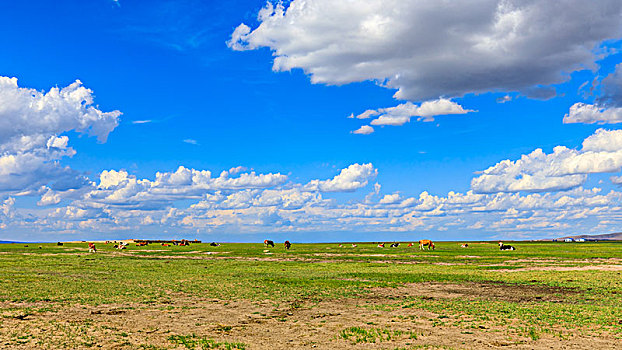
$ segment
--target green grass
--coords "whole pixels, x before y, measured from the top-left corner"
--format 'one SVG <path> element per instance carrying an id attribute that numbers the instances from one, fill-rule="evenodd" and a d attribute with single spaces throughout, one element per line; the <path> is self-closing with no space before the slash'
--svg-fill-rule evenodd
<path id="1" fill-rule="evenodd" d="M 280 245 L 268 249 L 271 254 L 265 254 L 263 244 L 224 244 L 219 247 L 211 247 L 207 244 L 193 244 L 189 247 L 131 246 L 120 252 L 107 245 L 97 243 L 98 253 L 89 255 L 86 243 L 58 245 L 50 244 L 0 244 L 0 301 L 27 302 L 47 302 L 51 311 L 59 303 L 92 305 L 116 303 L 136 303 L 145 305 L 171 303 L 178 295 L 226 300 L 245 299 L 295 305 L 330 299 L 367 297 L 375 287 L 394 288 L 410 283 L 430 282 L 460 284 L 471 282 L 566 288 L 574 292 L 562 298 L 564 302 L 542 301 L 519 302 L 481 298 L 471 300 L 403 298 L 392 304 L 372 306 L 380 309 L 417 308 L 448 316 L 434 321 L 439 324 L 457 325 L 466 329 L 478 327 L 482 323 L 509 325 L 516 321 L 525 326 L 519 332 L 534 340 L 561 327 L 607 332 L 622 335 L 622 275 L 620 270 L 546 271 L 524 269 L 536 267 L 583 266 L 605 264 L 622 264 L 620 260 L 605 260 L 622 258 L 622 243 L 584 243 L 512 242 L 518 249 L 512 252 L 499 251 L 495 243 L 481 244 L 471 243 L 469 248 L 464 249 L 454 242 L 439 242 L 435 251 L 420 251 L 417 247 L 377 248 L 375 244 L 359 244 L 356 249 L 346 245 L 340 249 L 337 244 L 295 244 L 288 252 Z M 47 309 L 2 310 L 1 317 L 24 317 Z M 364 335 L 350 329 L 341 335 L 353 339 L 379 339 L 388 335 Z M 198 338 L 187 336 L 192 341 L 199 342 Z M 471 320 L 458 319 L 457 315 Z"/>
<path id="2" fill-rule="evenodd" d="M 394 339 L 405 337 L 411 339 L 417 339 L 417 335 L 413 332 L 406 332 L 399 330 L 394 330 L 387 328 L 372 328 L 350 327 L 343 330 L 339 333 L 339 336 L 344 339 L 350 341 L 354 344 L 363 343 L 374 343 L 384 341 L 390 341 Z"/>
<path id="3" fill-rule="evenodd" d="M 193 334 L 191 335 L 174 335 L 167 338 L 173 343 L 181 345 L 187 349 L 193 350 L 196 349 L 214 349 L 235 350 L 233 349 L 241 350 L 245 350 L 247 346 L 246 344 L 237 342 L 219 342 L 212 339 L 205 337 L 201 337 Z"/>

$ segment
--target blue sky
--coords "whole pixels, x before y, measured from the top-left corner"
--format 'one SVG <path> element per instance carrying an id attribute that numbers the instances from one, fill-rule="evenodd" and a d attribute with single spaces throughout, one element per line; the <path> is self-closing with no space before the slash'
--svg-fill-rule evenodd
<path id="1" fill-rule="evenodd" d="M 220 241 L 305 240 L 523 239 L 617 231 L 622 217 L 622 130 L 622 71 L 621 64 L 622 5 L 615 1 L 520 2 L 516 1 L 368 1 L 335 3 L 324 0 L 279 2 L 251 1 L 64 1 L 7 2 L 0 5 L 0 123 L 0 240 L 45 240 L 146 237 L 195 238 Z"/>

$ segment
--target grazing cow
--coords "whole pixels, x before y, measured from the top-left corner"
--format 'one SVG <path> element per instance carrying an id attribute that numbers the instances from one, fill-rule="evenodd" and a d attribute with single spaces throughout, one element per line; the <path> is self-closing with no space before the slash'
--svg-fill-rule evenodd
<path id="1" fill-rule="evenodd" d="M 338 247 L 341 248 L 344 246 L 341 244 L 339 244 Z"/>
<path id="2" fill-rule="evenodd" d="M 357 244 L 352 244 L 352 248 L 356 248 L 357 246 Z"/>
<path id="3" fill-rule="evenodd" d="M 396 243 L 398 242 L 391 244 L 390 246 L 391 248 L 395 248 L 399 246 L 400 244 L 401 243 Z"/>
<path id="4" fill-rule="evenodd" d="M 162 243 L 161 245 L 166 247 L 170 247 L 172 245 L 167 243 Z"/>
<path id="5" fill-rule="evenodd" d="M 412 242 L 408 244 L 408 247 L 412 247 L 414 244 Z"/>
<path id="6" fill-rule="evenodd" d="M 92 243 L 88 243 L 89 251 L 89 253 L 96 253 L 97 250 L 96 249 L 95 244 L 91 242 Z"/>
<path id="7" fill-rule="evenodd" d="M 284 245 L 285 249 L 289 250 L 291 248 L 291 244 L 290 242 L 286 240 L 284 243 Z"/>
<path id="8" fill-rule="evenodd" d="M 382 244 L 378 244 L 378 248 L 384 248 L 385 247 L 385 243 L 380 243 Z"/>
<path id="9" fill-rule="evenodd" d="M 210 246 L 216 247 L 221 245 L 215 242 L 211 242 L 213 243 L 210 243 Z"/>
<path id="10" fill-rule="evenodd" d="M 504 245 L 503 242 L 499 242 L 500 251 L 501 250 L 516 250 L 516 248 L 510 245 Z"/>
<path id="11" fill-rule="evenodd" d="M 420 250 L 424 250 L 426 246 L 427 247 L 429 251 L 431 249 L 434 250 L 435 248 L 435 247 L 434 243 L 430 240 L 420 240 L 419 242 L 419 246 Z"/>
<path id="12" fill-rule="evenodd" d="M 461 244 L 461 248 L 468 248 L 468 243 L 463 243 L 465 244 Z"/>
<path id="13" fill-rule="evenodd" d="M 63 246 L 63 243 L 61 242 L 57 242 L 57 246 Z"/>
<path id="14" fill-rule="evenodd" d="M 274 242 L 271 240 L 264 240 L 264 243 L 266 247 L 270 246 L 273 247 L 275 246 Z"/>

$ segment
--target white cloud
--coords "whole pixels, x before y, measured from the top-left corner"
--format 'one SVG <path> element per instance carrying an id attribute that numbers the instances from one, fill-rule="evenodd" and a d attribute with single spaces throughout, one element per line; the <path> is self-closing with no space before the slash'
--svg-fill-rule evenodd
<path id="1" fill-rule="evenodd" d="M 374 131 L 373 127 L 366 125 L 364 125 L 359 128 L 359 129 L 352 131 L 353 134 L 357 134 L 366 135 L 373 133 Z"/>
<path id="2" fill-rule="evenodd" d="M 620 185 L 621 183 L 622 185 L 622 176 L 612 176 L 611 178 L 610 176 L 610 181 L 614 184 Z"/>
<path id="3" fill-rule="evenodd" d="M 230 168 L 228 172 L 230 173 L 228 174 L 235 174 L 243 172 L 248 170 L 249 169 L 243 166 L 238 166 L 236 167 Z"/>
<path id="4" fill-rule="evenodd" d="M 47 190 L 41 198 L 37 203 L 37 205 L 42 206 L 54 205 L 60 203 L 61 199 L 60 195 L 57 193 L 48 188 Z"/>
<path id="5" fill-rule="evenodd" d="M 104 112 L 93 106 L 92 90 L 83 87 L 79 80 L 62 89 L 55 87 L 45 93 L 32 89 L 18 87 L 17 78 L 0 77 L 0 145 L 11 141 L 17 137 L 41 135 L 57 135 L 64 132 L 73 130 L 95 136 L 100 142 L 105 142 L 108 135 L 119 123 L 120 111 Z"/>
<path id="6" fill-rule="evenodd" d="M 332 179 L 328 180 L 313 180 L 303 187 L 307 190 L 312 191 L 318 190 L 322 192 L 350 192 L 366 186 L 370 180 L 377 176 L 377 169 L 375 169 L 371 163 L 361 164 L 355 163 L 344 169 Z"/>
<path id="7" fill-rule="evenodd" d="M 137 120 L 130 122 L 133 124 L 143 124 L 150 123 L 153 121 L 151 120 Z"/>
<path id="8" fill-rule="evenodd" d="M 599 83 L 596 77 L 592 83 L 593 86 L 589 89 L 590 93 L 596 95 L 594 104 L 576 103 L 570 107 L 569 112 L 563 118 L 564 123 L 606 124 L 614 124 L 622 122 L 622 64 L 617 64 L 614 71 L 606 77 Z M 585 82 L 579 89 L 580 90 L 587 86 L 589 82 Z M 600 89 L 595 89 L 597 85 Z"/>
<path id="9" fill-rule="evenodd" d="M 4 216 L 4 217 L 8 217 L 11 216 L 12 210 L 15 203 L 15 199 L 12 197 L 8 197 L 10 198 L 5 199 L 0 206 L 0 214 Z"/>
<path id="10" fill-rule="evenodd" d="M 367 119 L 373 116 L 378 115 L 378 111 L 374 110 L 369 109 L 362 113 L 356 116 L 355 117 L 352 113 L 348 118 Z"/>
<path id="11" fill-rule="evenodd" d="M 383 197 L 379 202 L 381 204 L 394 204 L 398 203 L 401 199 L 400 195 L 397 193 L 393 193 L 395 194 L 388 194 Z"/>
<path id="12" fill-rule="evenodd" d="M 496 99 L 496 102 L 499 103 L 504 103 L 508 102 L 512 100 L 512 96 L 508 95 L 507 95 L 500 97 Z"/>
<path id="13" fill-rule="evenodd" d="M 545 154 L 541 149 L 537 149 L 515 161 L 504 160 L 485 170 L 471 182 L 472 189 L 481 193 L 510 192 L 527 191 L 531 192 L 565 190 L 580 186 L 586 181 L 588 174 L 597 173 L 618 172 L 622 166 L 622 130 L 609 130 L 599 129 L 592 135 L 586 138 L 583 142 L 581 150 L 570 149 L 563 146 L 556 146 L 551 154 Z"/>
<path id="14" fill-rule="evenodd" d="M 362 119 L 374 116 L 379 116 L 370 123 L 373 125 L 389 125 L 398 126 L 409 122 L 412 117 L 419 117 L 417 121 L 430 122 L 434 121 L 434 117 L 440 115 L 446 115 L 465 114 L 474 111 L 462 108 L 462 106 L 448 99 L 440 98 L 440 99 L 424 102 L 419 106 L 409 102 L 393 107 L 387 108 L 383 108 L 376 110 L 368 110 L 355 118 Z"/>
<path id="15" fill-rule="evenodd" d="M 109 171 L 102 173 L 99 185 L 85 199 L 77 200 L 67 206 L 53 209 L 27 210 L 14 208 L 15 199 L 9 198 L 0 207 L 0 220 L 8 229 L 27 228 L 53 232 L 112 232 L 123 230 L 130 232 L 151 227 L 159 230 L 218 232 L 289 232 L 346 231 L 353 232 L 416 231 L 427 236 L 429 232 L 453 232 L 460 226 L 458 240 L 470 231 L 504 236 L 521 235 L 525 238 L 558 235 L 561 230 L 586 232 L 595 227 L 592 223 L 607 220 L 614 221 L 622 219 L 622 193 L 613 191 L 605 194 L 599 189 L 578 188 L 563 192 L 523 194 L 519 193 L 499 193 L 487 194 L 450 192 L 443 196 L 429 193 L 425 191 L 414 197 L 402 197 L 400 193 L 385 194 L 378 197 L 380 185 L 374 186 L 373 196 L 366 196 L 364 200 L 342 203 L 322 197 L 318 182 L 314 191 L 301 184 L 281 184 L 271 188 L 246 188 L 205 190 L 193 192 L 187 189 L 197 187 L 193 177 L 201 173 L 202 183 L 210 183 L 208 172 L 183 168 L 171 173 L 161 173 L 159 181 L 139 180 L 123 171 Z M 185 207 L 171 207 L 172 201 L 177 199 L 197 199 L 195 203 Z M 164 200 L 168 196 L 164 206 L 148 206 L 149 202 Z M 102 194 L 98 201 L 88 199 L 96 194 Z M 342 173 L 327 182 L 336 182 L 347 168 Z M 53 197 L 53 192 L 45 190 L 45 196 Z M 134 204 L 138 199 L 142 205 Z"/>
<path id="16" fill-rule="evenodd" d="M 388 88 L 397 89 L 395 98 L 417 101 L 492 91 L 526 91 L 527 95 L 533 95 L 531 88 L 549 93 L 546 86 L 568 81 L 570 72 L 594 66 L 594 47 L 604 40 L 619 38 L 621 33 L 620 18 L 622 3 L 616 0 L 584 1 L 579 0 L 551 1 L 488 0 L 482 1 L 453 1 L 450 6 L 440 1 L 388 0 L 365 1 L 356 4 L 326 0 L 293 0 L 288 6 L 268 4 L 259 14 L 259 26 L 255 28 L 242 24 L 236 28 L 227 44 L 234 50 L 251 50 L 266 46 L 274 52 L 273 71 L 288 71 L 299 67 L 309 74 L 313 83 L 340 84 L 370 80 Z"/>
<path id="17" fill-rule="evenodd" d="M 32 89 L 19 87 L 16 78 L 0 77 L 0 191 L 21 191 L 33 189 L 48 184 L 55 190 L 63 190 L 83 186 L 88 182 L 81 174 L 67 167 L 62 167 L 57 161 L 64 157 L 72 157 L 76 151 L 68 147 L 69 137 L 60 135 L 71 130 L 97 137 L 98 141 L 105 142 L 110 132 L 118 125 L 120 111 L 104 112 L 93 106 L 92 91 L 84 87 L 79 80 L 64 88 L 53 87 L 46 93 Z"/>
<path id="18" fill-rule="evenodd" d="M 599 106 L 592 104 L 576 103 L 570 107 L 569 113 L 564 116 L 563 123 L 567 124 L 572 123 L 599 124 L 613 124 L 622 122 L 622 107 L 612 107 L 608 108 Z"/>
<path id="19" fill-rule="evenodd" d="M 186 143 L 194 145 L 198 145 L 198 142 L 196 140 L 192 139 L 184 139 L 183 142 Z"/>
<path id="20" fill-rule="evenodd" d="M 268 188 L 283 184 L 287 180 L 287 176 L 278 173 L 258 174 L 254 172 L 236 174 L 234 178 L 230 172 L 224 171 L 217 177 L 212 177 L 211 171 L 190 169 L 180 166 L 175 172 L 156 172 L 155 180 L 139 179 L 125 171 L 118 171 L 114 170 L 104 171 L 100 174 L 100 183 L 83 197 L 84 205 L 98 204 L 130 208 L 159 209 L 170 206 L 173 201 L 184 199 L 197 199 L 209 192 L 220 191 L 233 191 Z M 233 168 L 235 172 L 239 168 Z"/>

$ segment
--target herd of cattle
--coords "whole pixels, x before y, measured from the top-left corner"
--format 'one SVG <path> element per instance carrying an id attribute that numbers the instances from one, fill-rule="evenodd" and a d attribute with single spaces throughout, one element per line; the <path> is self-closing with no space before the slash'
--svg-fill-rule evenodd
<path id="1" fill-rule="evenodd" d="M 418 241 L 420 250 L 435 250 L 435 245 L 433 241 L 427 239 Z M 517 249 L 513 246 L 504 244 L 503 242 L 498 242 L 500 250 L 508 250 L 513 251 Z M 121 242 L 114 245 L 114 249 L 124 249 L 128 246 L 128 242 Z M 190 242 L 186 240 L 182 240 L 178 242 L 174 240 L 173 245 L 184 246 L 189 246 Z M 265 247 L 275 247 L 274 241 L 265 239 L 264 242 Z M 95 253 L 97 250 L 94 243 L 88 243 L 89 252 Z M 289 250 L 292 245 L 290 241 L 286 240 L 284 243 L 284 249 Z M 389 245 L 392 248 L 397 248 L 400 244 L 399 242 L 395 242 Z M 149 244 L 146 242 L 138 242 L 135 246 L 145 246 Z M 216 247 L 220 246 L 220 243 L 212 242 L 209 246 Z M 468 243 L 462 243 L 460 248 L 467 248 L 469 247 Z M 376 246 L 379 248 L 385 248 L 385 243 L 381 243 Z M 407 247 L 414 247 L 414 243 L 410 242 Z M 166 243 L 162 243 L 162 246 L 171 246 L 171 244 Z M 352 243 L 352 248 L 356 248 L 358 244 Z M 118 242 L 114 242 L 106 241 L 106 244 Z M 344 244 L 339 244 L 340 249 Z M 58 245 L 62 245 L 62 243 L 58 241 Z"/>
<path id="2" fill-rule="evenodd" d="M 425 239 L 427 240 L 419 240 L 419 250 L 435 250 L 435 245 L 433 241 Z M 502 242 L 499 243 L 500 250 L 516 250 L 516 248 L 510 245 L 506 245 Z M 264 244 L 266 248 L 271 247 L 275 247 L 274 241 L 270 240 L 264 240 Z M 289 250 L 291 248 L 291 244 L 289 241 L 285 241 L 284 244 L 285 249 Z M 389 245 L 391 248 L 395 248 L 399 247 L 400 243 L 399 242 L 395 242 Z M 460 248 L 467 248 L 469 247 L 468 243 L 462 243 Z M 376 246 L 379 248 L 385 248 L 385 243 L 380 243 Z M 356 248 L 358 244 L 352 243 L 352 248 Z M 414 246 L 412 242 L 408 244 L 408 248 Z M 339 247 L 342 248 L 344 244 L 339 244 Z"/>

